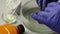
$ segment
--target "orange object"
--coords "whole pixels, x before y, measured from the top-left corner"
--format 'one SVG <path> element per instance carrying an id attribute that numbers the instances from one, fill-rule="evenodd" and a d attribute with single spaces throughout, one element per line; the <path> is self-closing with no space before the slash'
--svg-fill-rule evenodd
<path id="1" fill-rule="evenodd" d="M 6 24 L 2 26 L 0 26 L 0 34 L 21 34 L 25 31 L 23 25 L 15 26 L 14 26 L 10 24 Z"/>

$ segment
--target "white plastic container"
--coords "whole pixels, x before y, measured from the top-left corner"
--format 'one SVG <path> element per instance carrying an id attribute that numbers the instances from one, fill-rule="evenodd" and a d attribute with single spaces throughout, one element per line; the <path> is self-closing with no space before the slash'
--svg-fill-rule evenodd
<path id="1" fill-rule="evenodd" d="M 32 16 L 29 14 L 33 13 L 37 13 L 39 10 L 38 6 L 37 5 L 36 0 L 31 0 L 27 2 L 25 2 L 27 3 L 23 5 L 23 10 L 22 11 L 21 20 L 22 20 L 24 25 L 30 30 L 36 33 L 43 34 L 55 34 L 53 31 L 43 24 L 39 24 L 37 21 L 30 17 Z"/>

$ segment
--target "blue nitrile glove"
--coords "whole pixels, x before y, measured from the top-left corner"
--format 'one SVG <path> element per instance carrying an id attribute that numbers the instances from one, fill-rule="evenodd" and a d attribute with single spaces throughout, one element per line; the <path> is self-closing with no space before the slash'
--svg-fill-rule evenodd
<path id="1" fill-rule="evenodd" d="M 44 11 L 40 11 L 36 14 L 33 13 L 31 14 L 32 18 L 33 18 L 39 22 L 40 22 L 46 25 L 54 31 L 60 34 L 60 3 L 56 2 L 51 2 L 53 3 L 49 3 L 45 9 Z"/>
<path id="2" fill-rule="evenodd" d="M 38 5 L 41 10 L 44 10 L 48 3 L 53 2 L 57 2 L 59 0 L 36 0 Z"/>

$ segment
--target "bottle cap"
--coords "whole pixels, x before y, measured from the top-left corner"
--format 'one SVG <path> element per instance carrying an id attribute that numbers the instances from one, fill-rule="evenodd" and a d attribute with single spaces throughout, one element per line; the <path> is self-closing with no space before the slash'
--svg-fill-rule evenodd
<path id="1" fill-rule="evenodd" d="M 25 29 L 23 25 L 21 23 L 19 26 L 18 24 L 18 29 L 21 34 L 25 32 Z"/>

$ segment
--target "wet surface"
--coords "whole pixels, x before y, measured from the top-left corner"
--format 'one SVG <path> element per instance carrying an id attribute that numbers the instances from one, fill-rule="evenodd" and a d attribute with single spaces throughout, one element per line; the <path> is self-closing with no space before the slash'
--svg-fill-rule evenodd
<path id="1" fill-rule="evenodd" d="M 40 8 L 34 7 L 36 8 L 32 8 L 28 10 L 25 12 L 24 13 L 25 18 L 27 18 L 30 22 L 29 23 L 25 23 L 25 26 L 30 30 L 37 33 L 42 34 L 57 34 L 54 32 L 49 28 L 43 24 L 38 23 L 38 22 L 31 18 L 30 14 L 33 13 L 37 13 L 39 9 Z"/>

